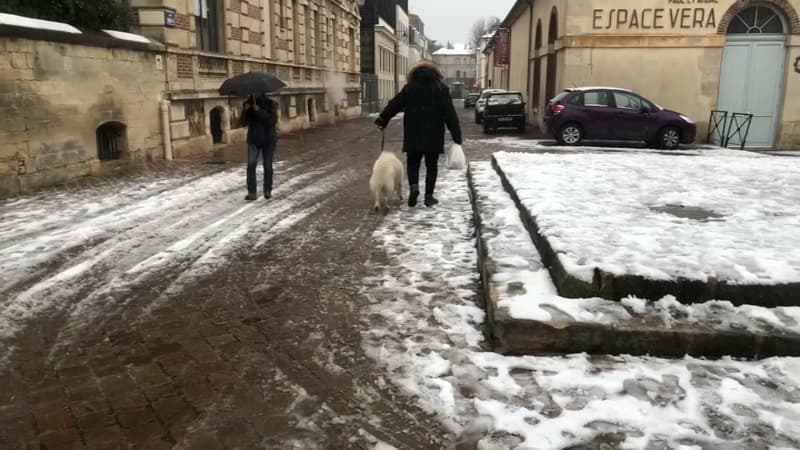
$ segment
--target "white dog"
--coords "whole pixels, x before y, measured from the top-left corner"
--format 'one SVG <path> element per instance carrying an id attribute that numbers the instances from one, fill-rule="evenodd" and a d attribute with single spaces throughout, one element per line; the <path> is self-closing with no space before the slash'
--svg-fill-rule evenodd
<path id="1" fill-rule="evenodd" d="M 375 163 L 370 181 L 370 189 L 375 201 L 374 207 L 377 214 L 383 209 L 384 213 L 388 213 L 390 200 L 395 194 L 401 202 L 403 199 L 403 181 L 405 172 L 403 164 L 393 151 L 383 150 Z"/>

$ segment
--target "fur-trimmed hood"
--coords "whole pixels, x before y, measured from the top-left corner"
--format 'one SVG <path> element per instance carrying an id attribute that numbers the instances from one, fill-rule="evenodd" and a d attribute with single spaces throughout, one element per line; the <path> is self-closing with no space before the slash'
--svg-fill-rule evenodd
<path id="1" fill-rule="evenodd" d="M 442 80 L 444 77 L 441 71 L 433 61 L 429 60 L 422 60 L 412 66 L 407 75 L 407 82 L 410 83 L 413 81 L 420 81 L 429 82 Z"/>

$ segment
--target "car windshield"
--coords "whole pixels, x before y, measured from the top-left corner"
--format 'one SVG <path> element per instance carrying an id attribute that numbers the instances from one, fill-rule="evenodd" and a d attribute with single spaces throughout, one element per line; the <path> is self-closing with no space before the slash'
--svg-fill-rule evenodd
<path id="1" fill-rule="evenodd" d="M 523 102 L 522 97 L 518 94 L 496 94 L 488 97 L 488 105 L 501 105 L 520 104 Z"/>

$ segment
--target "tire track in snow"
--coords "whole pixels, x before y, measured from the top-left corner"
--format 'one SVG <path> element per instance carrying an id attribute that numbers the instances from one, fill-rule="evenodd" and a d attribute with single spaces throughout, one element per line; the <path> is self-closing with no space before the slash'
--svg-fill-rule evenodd
<path id="1" fill-rule="evenodd" d="M 92 209 L 96 196 L 82 197 L 61 195 L 57 202 L 50 200 L 32 205 L 17 215 L 17 221 L 28 220 L 25 226 L 17 225 L 0 228 L 0 293 L 9 295 L 33 279 L 46 275 L 46 270 L 61 270 L 52 266 L 52 262 L 62 258 L 71 261 L 69 254 L 109 239 L 124 239 L 147 224 L 151 225 L 150 234 L 158 234 L 165 225 L 180 226 L 194 214 L 208 213 L 211 218 L 216 212 L 208 208 L 197 208 L 193 206 L 209 198 L 221 200 L 228 199 L 244 186 L 244 173 L 240 167 L 201 177 L 188 177 L 181 183 L 168 184 L 165 188 L 159 181 L 145 186 L 132 186 L 128 192 L 103 199 L 103 206 Z M 294 166 L 284 171 L 275 172 L 279 182 L 306 167 Z M 69 212 L 73 210 L 84 211 L 93 210 L 88 216 Z M 152 186 L 156 192 L 146 192 Z M 209 220 L 198 216 L 196 220 Z M 328 167 L 314 170 L 327 170 Z"/>
<path id="2" fill-rule="evenodd" d="M 51 308 L 62 311 L 74 309 L 81 321 L 89 320 L 98 314 L 88 314 L 92 307 L 111 299 L 113 294 L 128 293 L 156 278 L 172 273 L 179 279 L 184 271 L 197 272 L 194 276 L 201 276 L 205 269 L 213 270 L 253 232 L 262 233 L 278 223 L 286 227 L 294 223 L 281 216 L 304 202 L 320 203 L 318 197 L 325 195 L 347 180 L 348 176 L 338 172 L 324 177 L 325 172 L 333 169 L 332 164 L 288 180 L 275 190 L 276 198 L 265 209 L 263 201 L 242 206 L 239 199 L 232 205 L 225 205 L 225 210 L 195 208 L 172 210 L 161 216 L 152 216 L 145 224 L 128 226 L 129 234 L 139 239 L 120 235 L 88 250 L 72 260 L 77 261 L 8 300 L 0 313 L 0 341 L 11 338 L 31 318 Z M 175 241 L 186 233 L 187 226 L 200 217 L 217 216 L 218 220 L 209 226 L 196 230 L 190 237 Z M 229 187 L 231 183 L 223 174 L 223 180 L 213 180 L 209 183 L 219 188 Z M 167 251 L 156 252 L 164 247 L 152 243 L 172 243 Z M 83 299 L 76 304 L 69 302 L 80 292 Z M 237 191 L 241 188 L 241 180 L 235 179 Z M 142 262 L 148 260 L 150 264 L 142 266 Z M 196 223 L 208 223 L 198 219 Z"/>

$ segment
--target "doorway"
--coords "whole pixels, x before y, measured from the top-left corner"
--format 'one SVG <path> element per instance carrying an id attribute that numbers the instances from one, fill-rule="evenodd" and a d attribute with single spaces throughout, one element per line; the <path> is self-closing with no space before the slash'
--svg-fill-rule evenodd
<path id="1" fill-rule="evenodd" d="M 717 109 L 734 113 L 747 113 L 753 115 L 746 146 L 750 148 L 774 148 L 779 125 L 781 121 L 781 105 L 784 94 L 784 86 L 786 51 L 785 21 L 781 13 L 769 6 L 757 5 L 744 9 L 735 16 L 728 27 L 726 44 L 723 53 Z"/>
<path id="2" fill-rule="evenodd" d="M 224 112 L 224 108 L 220 107 L 216 107 L 210 111 L 210 123 L 212 138 L 214 144 L 219 144 L 224 142 L 224 131 L 223 124 Z"/>

